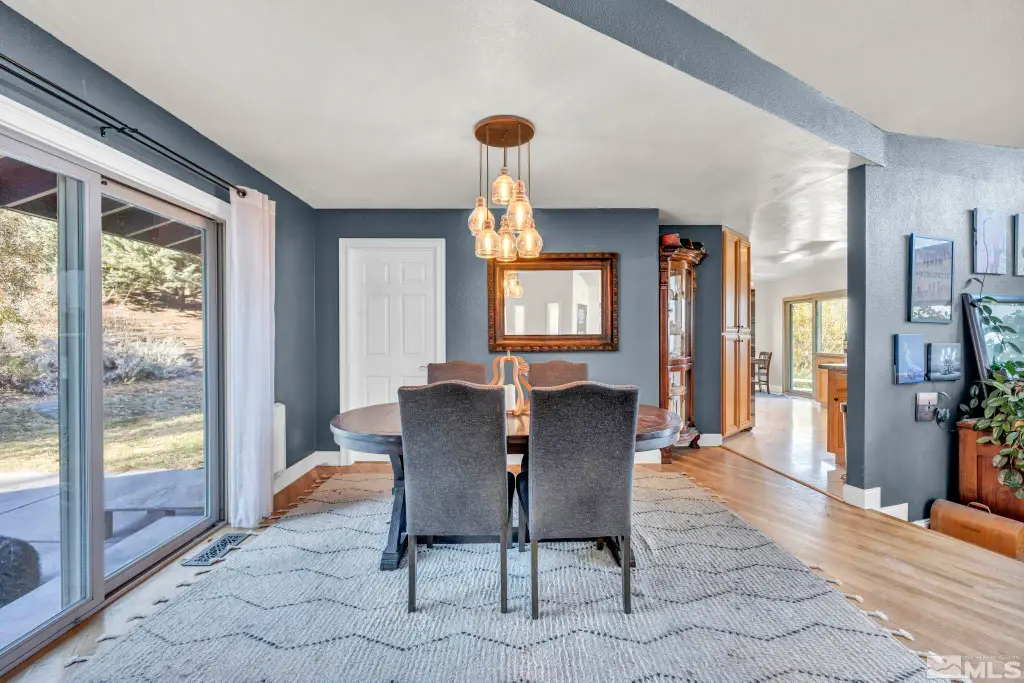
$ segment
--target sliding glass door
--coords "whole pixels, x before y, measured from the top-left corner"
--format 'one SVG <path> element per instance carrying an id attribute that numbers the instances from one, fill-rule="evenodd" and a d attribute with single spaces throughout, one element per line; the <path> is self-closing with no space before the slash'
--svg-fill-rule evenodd
<path id="1" fill-rule="evenodd" d="M 217 333 L 217 226 L 210 220 L 107 180 L 102 193 L 103 323 L 104 374 L 103 407 L 104 572 L 117 585 L 149 565 L 140 559 L 178 539 L 188 540 L 220 519 L 218 411 L 208 409 L 219 404 Z"/>
<path id="2" fill-rule="evenodd" d="M 90 534 L 89 425 L 90 420 L 87 321 L 89 286 L 86 278 L 87 202 L 84 180 L 61 172 L 69 166 L 12 141 L 0 147 L 0 422 L 0 652 L 60 620 L 60 616 L 76 614 L 95 597 L 89 547 Z M 82 168 L 73 170 L 88 178 Z"/>
<path id="3" fill-rule="evenodd" d="M 822 362 L 835 363 L 845 362 L 847 335 L 847 300 L 844 292 L 839 291 L 784 299 L 786 367 L 786 392 L 794 395 L 811 396 L 816 394 L 819 374 L 818 364 Z"/>
<path id="4" fill-rule="evenodd" d="M 219 226 L 209 219 L 127 187 L 19 141 L 0 135 L 0 672 L 102 604 L 110 593 L 222 520 L 222 472 L 220 370 Z"/>

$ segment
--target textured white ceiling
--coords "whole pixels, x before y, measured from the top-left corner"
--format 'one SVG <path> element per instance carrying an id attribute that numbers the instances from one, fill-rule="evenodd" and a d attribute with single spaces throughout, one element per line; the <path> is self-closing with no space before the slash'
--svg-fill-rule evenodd
<path id="1" fill-rule="evenodd" d="M 471 132 L 476 120 L 494 113 L 518 113 L 535 121 L 539 132 L 533 143 L 533 192 L 534 205 L 549 208 L 658 207 L 663 223 L 724 224 L 749 234 L 758 208 L 862 163 L 850 153 L 529 0 L 426 2 L 414 0 L 281 3 L 275 0 L 176 0 L 91 0 L 87 4 L 54 0 L 8 0 L 7 4 L 317 208 L 470 208 L 477 193 L 477 147 Z M 774 212 L 780 222 L 760 221 L 757 233 L 782 244 L 845 230 L 845 209 L 832 226 L 787 223 L 790 212 Z M 145 131 L 146 121 L 131 121 Z"/>
<path id="2" fill-rule="evenodd" d="M 773 63 L 886 130 L 924 136 L 964 140 L 1003 146 L 1024 147 L 1024 1 L 1012 0 L 671 0 L 674 4 Z"/>

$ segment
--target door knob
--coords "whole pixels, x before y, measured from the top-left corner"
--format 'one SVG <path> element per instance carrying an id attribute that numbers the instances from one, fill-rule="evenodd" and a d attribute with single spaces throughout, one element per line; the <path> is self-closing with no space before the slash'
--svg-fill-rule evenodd
<path id="1" fill-rule="evenodd" d="M 421 365 L 417 368 L 420 370 L 427 370 L 427 366 L 423 365 Z"/>

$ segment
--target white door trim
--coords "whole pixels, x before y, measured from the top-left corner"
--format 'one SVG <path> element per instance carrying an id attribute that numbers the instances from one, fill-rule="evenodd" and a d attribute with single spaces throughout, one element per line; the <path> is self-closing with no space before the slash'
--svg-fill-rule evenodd
<path id="1" fill-rule="evenodd" d="M 350 399 L 346 379 L 350 365 L 345 332 L 347 319 L 345 283 L 347 254 L 350 249 L 402 250 L 411 248 L 430 249 L 434 252 L 436 299 L 436 338 L 437 362 L 446 362 L 446 307 L 445 238 L 408 239 L 404 238 L 339 238 L 339 245 L 339 378 L 339 393 L 340 401 L 339 412 L 344 412 L 349 409 Z M 348 452 L 343 448 L 340 465 L 350 464 Z"/>

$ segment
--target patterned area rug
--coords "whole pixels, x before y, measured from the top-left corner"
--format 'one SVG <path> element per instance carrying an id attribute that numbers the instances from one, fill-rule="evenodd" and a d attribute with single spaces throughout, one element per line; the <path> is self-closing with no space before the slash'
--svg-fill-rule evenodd
<path id="1" fill-rule="evenodd" d="M 607 550 L 598 551 L 593 543 L 541 543 L 540 620 L 529 617 L 529 554 L 509 550 L 510 614 L 499 614 L 497 544 L 439 546 L 419 551 L 419 613 L 406 613 L 406 571 L 379 572 L 378 564 L 388 528 L 391 478 L 371 475 L 336 475 L 279 523 L 242 548 L 84 664 L 73 682 L 178 681 L 275 683 L 341 681 L 917 681 L 926 678 L 920 659 L 800 562 L 678 473 L 637 472 L 635 489 L 633 615 L 621 613 L 621 574 Z"/>

